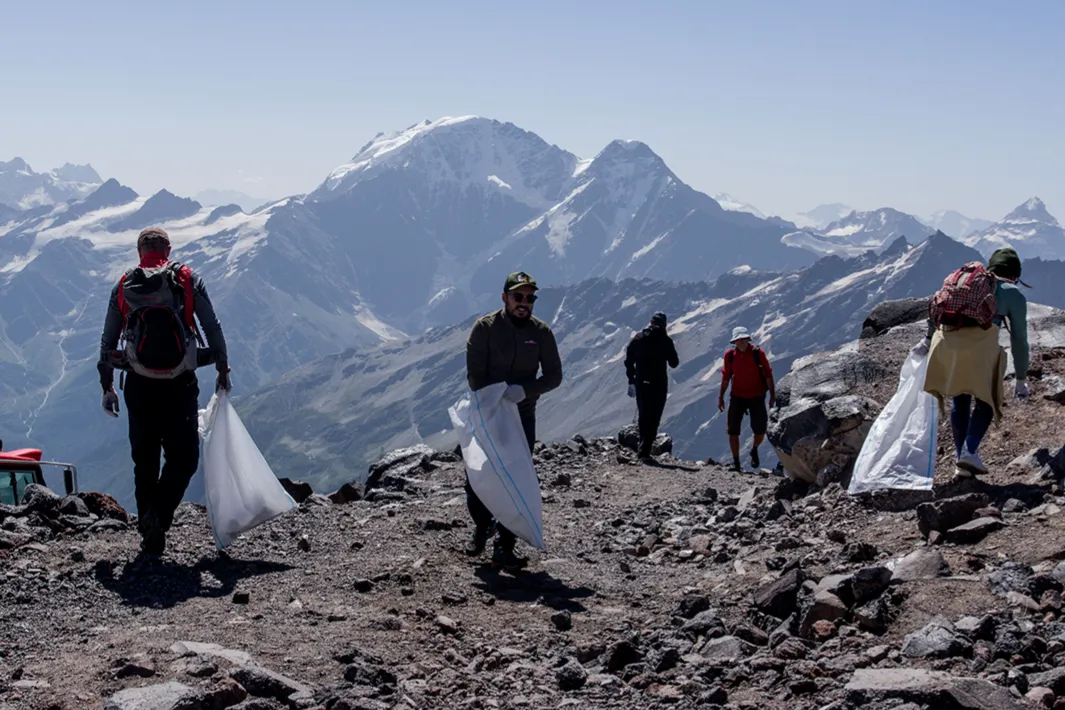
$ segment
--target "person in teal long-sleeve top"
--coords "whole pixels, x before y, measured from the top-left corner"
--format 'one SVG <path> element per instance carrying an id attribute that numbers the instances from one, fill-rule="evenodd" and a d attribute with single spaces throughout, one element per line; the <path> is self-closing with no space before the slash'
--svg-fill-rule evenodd
<path id="1" fill-rule="evenodd" d="M 998 280 L 996 291 L 996 311 L 995 324 L 1009 329 L 1015 373 L 1015 395 L 1021 401 L 1030 395 L 1027 380 L 1030 358 L 1027 330 L 1027 300 L 1018 285 L 1021 274 L 1021 262 L 1014 249 L 1000 249 L 993 254 L 988 263 L 988 269 Z M 987 469 L 976 453 L 996 414 L 991 404 L 977 398 L 974 409 L 971 395 L 965 394 L 954 397 L 952 401 L 951 421 L 953 437 L 958 457 L 959 472 L 972 474 L 987 473 Z"/>

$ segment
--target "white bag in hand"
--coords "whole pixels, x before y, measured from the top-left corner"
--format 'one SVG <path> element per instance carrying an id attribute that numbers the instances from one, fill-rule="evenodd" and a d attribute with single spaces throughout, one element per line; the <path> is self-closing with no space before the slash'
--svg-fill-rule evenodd
<path id="1" fill-rule="evenodd" d="M 458 434 L 471 487 L 496 520 L 514 534 L 540 550 L 546 550 L 543 536 L 541 491 L 516 404 L 503 398 L 508 385 L 500 382 L 470 393 L 449 410 L 450 418 Z"/>
<path id="2" fill-rule="evenodd" d="M 204 466 L 206 501 L 210 521 L 218 549 L 224 548 L 245 532 L 297 506 L 287 493 L 256 446 L 224 392 L 213 396 L 207 408 L 200 412 L 199 427 L 204 443 Z"/>
<path id="3" fill-rule="evenodd" d="M 848 493 L 855 494 L 882 489 L 931 490 L 933 483 L 938 442 L 938 405 L 935 397 L 923 391 L 928 362 L 928 352 L 921 353 L 917 347 L 910 352 L 902 367 L 898 389 L 874 422 L 857 459 Z"/>

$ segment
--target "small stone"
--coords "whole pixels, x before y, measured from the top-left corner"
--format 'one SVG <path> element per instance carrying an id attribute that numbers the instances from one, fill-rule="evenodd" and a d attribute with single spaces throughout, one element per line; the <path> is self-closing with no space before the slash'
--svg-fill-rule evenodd
<path id="1" fill-rule="evenodd" d="M 591 504 L 588 500 L 579 498 L 573 501 L 573 508 L 579 509 L 590 508 Z"/>
<path id="2" fill-rule="evenodd" d="M 627 666 L 639 662 L 643 660 L 643 654 L 638 651 L 629 641 L 618 641 L 607 648 L 604 654 L 603 664 L 605 669 L 611 673 L 617 673 Z"/>
<path id="3" fill-rule="evenodd" d="M 1035 687 L 1028 691 L 1025 698 L 1036 707 L 1052 710 L 1055 703 L 1055 695 L 1052 690 L 1042 687 Z"/>
<path id="4" fill-rule="evenodd" d="M 191 687 L 177 682 L 169 682 L 164 684 L 125 689 L 115 694 L 104 703 L 104 710 L 142 710 L 159 708 L 169 710 L 185 707 L 198 707 L 197 694 Z"/>
<path id="5" fill-rule="evenodd" d="M 360 593 L 368 593 L 374 590 L 374 582 L 368 579 L 357 579 L 354 584 L 355 590 Z"/>
<path id="6" fill-rule="evenodd" d="M 876 546 L 869 543 L 861 542 L 852 542 L 846 544 L 841 553 L 841 557 L 848 562 L 857 563 L 872 562 L 878 557 L 879 551 Z"/>
<path id="7" fill-rule="evenodd" d="M 940 551 L 929 547 L 922 547 L 895 561 L 892 572 L 891 583 L 896 584 L 932 579 L 950 574 L 950 569 L 948 564 Z"/>
<path id="8" fill-rule="evenodd" d="M 819 641 L 825 641 L 835 636 L 837 630 L 835 624 L 826 620 L 822 620 L 814 623 L 813 626 L 813 637 Z"/>
<path id="9" fill-rule="evenodd" d="M 246 591 L 235 591 L 232 597 L 232 603 L 240 605 L 246 605 L 250 603 L 250 593 Z"/>
<path id="10" fill-rule="evenodd" d="M 140 661 L 132 661 L 122 662 L 114 673 L 116 679 L 133 678 L 131 677 L 147 678 L 152 677 L 156 674 L 156 670 L 154 666 L 150 661 L 144 660 Z"/>
<path id="11" fill-rule="evenodd" d="M 989 497 L 985 494 L 974 493 L 961 496 L 943 499 L 917 505 L 918 526 L 921 533 L 927 537 L 932 530 L 942 532 L 964 524 L 972 520 L 974 511 L 989 506 Z"/>
<path id="12" fill-rule="evenodd" d="M 719 706 L 726 706 L 729 702 L 729 696 L 727 691 L 721 686 L 714 686 L 709 690 L 700 695 L 699 699 L 700 703 Z"/>
<path id="13" fill-rule="evenodd" d="M 436 617 L 436 624 L 439 630 L 444 634 L 453 635 L 458 633 L 459 630 L 458 623 L 448 617 L 441 615 Z"/>
<path id="14" fill-rule="evenodd" d="M 556 673 L 556 677 L 559 688 L 564 691 L 571 691 L 580 689 L 585 685 L 588 679 L 587 671 L 583 667 L 576 659 L 569 659 Z"/>
<path id="15" fill-rule="evenodd" d="M 1001 519 L 990 517 L 982 517 L 949 530 L 945 534 L 945 539 L 949 542 L 956 544 L 975 544 L 991 533 L 1001 529 L 1006 526 Z"/>
<path id="16" fill-rule="evenodd" d="M 971 651 L 971 645 L 959 638 L 950 630 L 936 623 L 932 623 L 920 630 L 906 636 L 902 649 L 902 654 L 908 658 L 950 658 L 965 655 Z"/>
<path id="17" fill-rule="evenodd" d="M 311 551 L 311 544 L 307 535 L 301 535 L 297 543 L 297 546 L 300 551 L 307 552 Z"/>
<path id="18" fill-rule="evenodd" d="M 692 619 L 697 615 L 711 609 L 711 601 L 709 597 L 705 595 L 688 595 L 681 600 L 678 610 L 678 614 L 685 619 Z"/>
<path id="19" fill-rule="evenodd" d="M 756 590 L 753 595 L 755 605 L 758 610 L 780 619 L 785 618 L 795 611 L 798 591 L 802 585 L 803 579 L 801 571 L 797 569 L 792 569 L 776 580 L 765 585 Z"/>
<path id="20" fill-rule="evenodd" d="M 829 530 L 826 535 L 827 539 L 838 544 L 845 544 L 847 541 L 847 534 L 841 529 L 834 528 Z"/>
<path id="21" fill-rule="evenodd" d="M 569 631 L 573 625 L 571 612 L 564 610 L 559 610 L 551 616 L 551 621 L 552 623 L 558 631 Z"/>
<path id="22" fill-rule="evenodd" d="M 452 606 L 464 605 L 469 601 L 466 595 L 456 592 L 449 592 L 442 595 L 442 603 Z"/>
<path id="23" fill-rule="evenodd" d="M 716 639 L 712 639 L 705 644 L 700 652 L 705 657 L 711 661 L 721 663 L 734 662 L 740 660 L 746 656 L 743 642 L 739 639 L 733 636 L 726 636 Z"/>
<path id="24" fill-rule="evenodd" d="M 229 676 L 238 683 L 252 696 L 272 698 L 283 702 L 296 693 L 307 692 L 311 689 L 298 682 L 277 673 L 255 666 L 247 666 L 233 670 Z"/>
<path id="25" fill-rule="evenodd" d="M 224 710 L 244 701 L 248 695 L 247 691 L 236 681 L 231 678 L 224 678 L 206 691 L 205 696 L 206 710 Z"/>
<path id="26" fill-rule="evenodd" d="M 1002 512 L 1006 514 L 1018 514 L 1026 512 L 1028 508 L 1026 504 L 1020 500 L 1011 498 L 1004 503 L 1002 507 Z"/>

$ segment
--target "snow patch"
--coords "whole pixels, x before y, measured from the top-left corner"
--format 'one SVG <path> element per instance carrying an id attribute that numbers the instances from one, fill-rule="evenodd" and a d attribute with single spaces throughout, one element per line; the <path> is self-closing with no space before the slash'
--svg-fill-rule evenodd
<path id="1" fill-rule="evenodd" d="M 357 321 L 365 327 L 374 333 L 384 341 L 402 340 L 409 337 L 401 331 L 385 323 L 376 317 L 369 309 L 364 306 L 356 306 L 353 310 Z"/>

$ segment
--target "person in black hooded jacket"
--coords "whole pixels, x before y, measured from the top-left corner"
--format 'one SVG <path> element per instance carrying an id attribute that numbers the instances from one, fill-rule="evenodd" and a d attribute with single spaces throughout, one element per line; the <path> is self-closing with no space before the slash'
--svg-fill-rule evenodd
<path id="1" fill-rule="evenodd" d="M 634 336 L 627 347 L 625 363 L 629 397 L 636 397 L 638 409 L 638 424 L 640 436 L 639 456 L 645 459 L 650 458 L 653 442 L 657 436 L 668 393 L 668 378 L 667 365 L 675 369 L 679 364 L 679 359 L 674 343 L 666 332 L 667 318 L 664 312 L 656 312 L 652 318 L 649 326 Z"/>

